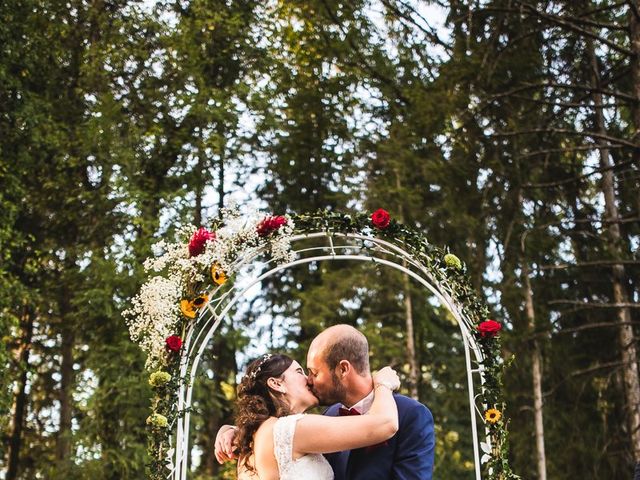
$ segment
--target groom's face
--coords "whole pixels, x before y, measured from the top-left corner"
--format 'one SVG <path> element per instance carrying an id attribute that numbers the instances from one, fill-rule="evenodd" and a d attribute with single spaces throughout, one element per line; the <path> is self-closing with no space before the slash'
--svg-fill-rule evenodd
<path id="1" fill-rule="evenodd" d="M 346 390 L 344 386 L 340 381 L 335 371 L 331 370 L 326 362 L 322 353 L 312 348 L 307 355 L 308 384 L 312 392 L 319 400 L 320 404 L 325 405 L 331 405 L 335 403 L 343 403 L 345 399 Z"/>

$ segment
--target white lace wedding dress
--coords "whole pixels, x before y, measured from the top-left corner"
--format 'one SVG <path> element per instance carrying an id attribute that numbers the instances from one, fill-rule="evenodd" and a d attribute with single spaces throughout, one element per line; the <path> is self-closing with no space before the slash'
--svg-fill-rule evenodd
<path id="1" fill-rule="evenodd" d="M 279 418 L 274 425 L 273 431 L 275 456 L 278 464 L 280 475 L 280 480 L 333 480 L 334 476 L 332 469 L 327 460 L 320 454 L 307 454 L 295 460 L 292 457 L 293 450 L 292 448 L 296 422 L 305 414 L 296 414 Z"/>

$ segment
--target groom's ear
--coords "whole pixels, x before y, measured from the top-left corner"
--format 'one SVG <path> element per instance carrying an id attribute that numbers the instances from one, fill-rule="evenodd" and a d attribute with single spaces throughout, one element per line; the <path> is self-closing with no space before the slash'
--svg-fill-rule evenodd
<path id="1" fill-rule="evenodd" d="M 336 372 L 339 378 L 343 378 L 347 376 L 350 372 L 352 368 L 351 363 L 347 360 L 341 360 L 336 367 L 337 372 Z"/>

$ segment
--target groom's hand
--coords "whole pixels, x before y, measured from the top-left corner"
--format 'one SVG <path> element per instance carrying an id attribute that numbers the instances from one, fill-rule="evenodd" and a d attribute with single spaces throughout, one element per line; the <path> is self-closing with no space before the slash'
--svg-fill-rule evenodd
<path id="1" fill-rule="evenodd" d="M 236 432 L 236 427 L 229 425 L 223 425 L 219 430 L 216 436 L 215 442 L 214 453 L 217 460 L 220 464 L 222 464 L 227 461 L 231 461 L 237 458 L 237 456 L 234 452 L 234 447 L 233 443 Z"/>

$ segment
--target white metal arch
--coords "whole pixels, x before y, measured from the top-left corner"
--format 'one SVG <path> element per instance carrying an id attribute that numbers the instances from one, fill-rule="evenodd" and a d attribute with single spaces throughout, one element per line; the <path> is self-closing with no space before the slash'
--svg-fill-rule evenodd
<path id="1" fill-rule="evenodd" d="M 180 363 L 180 376 L 182 380 L 178 395 L 178 417 L 172 442 L 175 448 L 172 470 L 168 478 L 175 480 L 186 480 L 189 467 L 189 439 L 190 411 L 195 377 L 202 354 L 218 327 L 229 311 L 254 286 L 265 279 L 293 266 L 326 260 L 345 260 L 371 262 L 397 269 L 413 278 L 433 294 L 451 313 L 459 326 L 464 346 L 473 444 L 476 480 L 481 480 L 481 467 L 476 413 L 481 416 L 486 406 L 479 410 L 476 405 L 473 374 L 479 375 L 481 389 L 484 382 L 484 374 L 481 368 L 472 368 L 471 352 L 479 365 L 484 358 L 481 350 L 472 334 L 473 322 L 465 315 L 463 306 L 456 303 L 446 283 L 435 279 L 425 266 L 426 256 L 414 256 L 399 245 L 378 238 L 357 234 L 319 231 L 314 233 L 295 235 L 290 241 L 296 258 L 288 263 L 277 265 L 271 260 L 264 262 L 255 261 L 264 253 L 264 248 L 258 248 L 248 251 L 232 265 L 233 271 L 238 272 L 243 268 L 254 266 L 247 282 L 241 289 L 234 284 L 216 298 L 222 287 L 215 287 L 210 293 L 209 302 L 196 321 L 190 324 L 185 334 L 183 351 Z M 293 248 L 297 243 L 319 241 L 323 243 L 298 249 Z M 487 434 L 486 443 L 491 443 Z"/>

